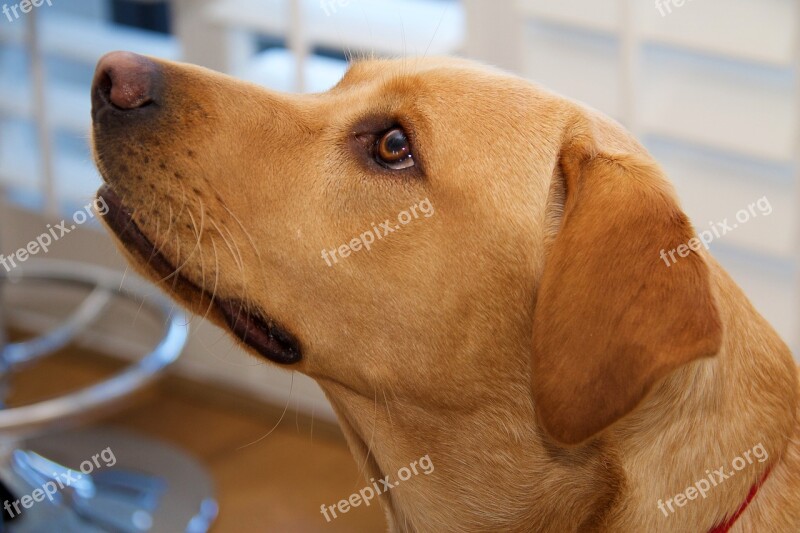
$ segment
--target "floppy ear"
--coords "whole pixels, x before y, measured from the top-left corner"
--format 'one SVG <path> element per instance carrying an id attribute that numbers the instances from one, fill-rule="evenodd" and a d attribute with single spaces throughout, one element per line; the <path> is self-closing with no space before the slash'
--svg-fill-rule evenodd
<path id="1" fill-rule="evenodd" d="M 658 167 L 644 155 L 602 153 L 589 136 L 569 141 L 562 149 L 554 183 L 549 212 L 562 213 L 558 230 L 551 240 L 534 312 L 532 362 L 532 388 L 538 418 L 546 431 L 563 444 L 577 444 L 599 433 L 634 409 L 658 381 L 677 368 L 699 358 L 715 355 L 721 348 L 722 328 L 718 311 L 711 292 L 708 267 L 703 257 L 693 251 L 683 258 L 676 253 L 674 265 L 666 254 L 696 237 L 691 224 L 680 209 Z"/>

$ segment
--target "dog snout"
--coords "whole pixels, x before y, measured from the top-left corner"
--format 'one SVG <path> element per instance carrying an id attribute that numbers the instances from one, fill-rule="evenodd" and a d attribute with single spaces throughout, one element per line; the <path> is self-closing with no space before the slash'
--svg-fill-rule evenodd
<path id="1" fill-rule="evenodd" d="M 143 56 L 128 52 L 111 52 L 102 57 L 97 64 L 92 87 L 92 114 L 94 120 L 101 119 L 106 112 L 113 114 L 124 114 L 147 107 L 158 102 L 160 89 L 163 84 L 161 68 L 153 61 Z"/>

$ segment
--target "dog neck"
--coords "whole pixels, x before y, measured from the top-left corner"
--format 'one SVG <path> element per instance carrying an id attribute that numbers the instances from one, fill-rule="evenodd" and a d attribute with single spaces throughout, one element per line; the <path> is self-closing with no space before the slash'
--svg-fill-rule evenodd
<path id="1" fill-rule="evenodd" d="M 575 449 L 565 449 L 556 445 L 533 424 L 533 408 L 526 375 L 510 372 L 497 390 L 494 399 L 484 398 L 480 405 L 468 405 L 461 409 L 444 409 L 418 405 L 409 399 L 379 392 L 370 398 L 331 380 L 319 380 L 337 414 L 357 464 L 361 467 L 368 486 L 387 477 L 394 483 L 398 481 L 398 471 L 424 456 L 429 458 L 433 468 L 429 475 L 421 473 L 397 484 L 379 496 L 392 531 L 407 532 L 430 530 L 446 531 L 502 530 L 507 531 L 551 531 L 588 530 L 609 509 L 623 478 L 618 461 L 608 459 L 614 454 L 602 439 Z M 574 513 L 563 513 L 564 506 L 574 509 Z"/>

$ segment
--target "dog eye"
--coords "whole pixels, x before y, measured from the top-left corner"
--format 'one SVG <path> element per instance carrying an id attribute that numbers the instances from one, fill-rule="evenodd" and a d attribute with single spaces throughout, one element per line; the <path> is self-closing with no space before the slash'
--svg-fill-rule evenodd
<path id="1" fill-rule="evenodd" d="M 377 162 L 388 169 L 395 170 L 400 170 L 413 167 L 415 163 L 411 149 L 411 144 L 403 129 L 399 128 L 394 128 L 386 133 L 376 141 L 374 156 Z"/>

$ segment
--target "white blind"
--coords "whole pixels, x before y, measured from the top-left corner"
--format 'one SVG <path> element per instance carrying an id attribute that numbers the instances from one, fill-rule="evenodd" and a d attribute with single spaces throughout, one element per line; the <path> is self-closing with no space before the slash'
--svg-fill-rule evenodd
<path id="1" fill-rule="evenodd" d="M 90 129 L 90 88 L 94 67 L 100 56 L 113 50 L 126 49 L 140 53 L 175 59 L 179 58 L 179 46 L 173 37 L 107 23 L 106 2 L 99 0 L 88 0 L 80 2 L 54 2 L 52 7 L 45 4 L 18 20 L 0 22 L 0 182 L 11 201 L 36 208 L 51 204 L 68 211 L 85 204 L 99 186 L 99 178 L 92 162 L 87 143 Z M 29 31 L 33 16 L 36 24 L 37 44 L 41 56 L 45 83 L 42 88 L 44 98 L 44 120 L 52 141 L 50 148 L 53 187 L 52 194 L 47 190 L 43 165 L 45 158 L 35 129 L 37 113 L 41 111 L 36 104 Z"/>
<path id="2" fill-rule="evenodd" d="M 219 0 L 200 7 L 187 1 L 183 2 L 184 9 L 199 11 L 205 23 L 225 31 L 213 48 L 206 50 L 196 61 L 276 89 L 316 92 L 328 89 L 338 81 L 346 69 L 345 61 L 315 54 L 314 50 L 322 48 L 334 52 L 357 56 L 399 57 L 409 55 L 450 55 L 460 50 L 464 40 L 464 16 L 461 4 L 456 0 Z M 286 45 L 258 53 L 241 46 L 242 34 L 250 37 L 265 36 L 281 38 Z M 196 30 L 187 28 L 187 33 L 197 34 Z"/>
<path id="3" fill-rule="evenodd" d="M 493 3 L 494 10 L 508 10 L 511 14 L 497 19 L 518 21 L 512 29 L 506 24 L 495 27 L 496 42 L 508 41 L 507 34 L 514 34 L 521 50 L 512 69 L 559 92 L 582 101 L 622 121 L 648 146 L 675 184 L 686 209 L 699 231 L 726 219 L 735 222 L 736 213 L 766 196 L 773 213 L 752 218 L 712 243 L 712 251 L 796 351 L 800 343 L 800 291 L 797 277 L 800 236 L 798 177 L 799 120 L 798 57 L 798 5 L 793 0 L 615 0 L 514 0 Z M 486 0 L 465 0 L 468 14 L 482 9 Z"/>

